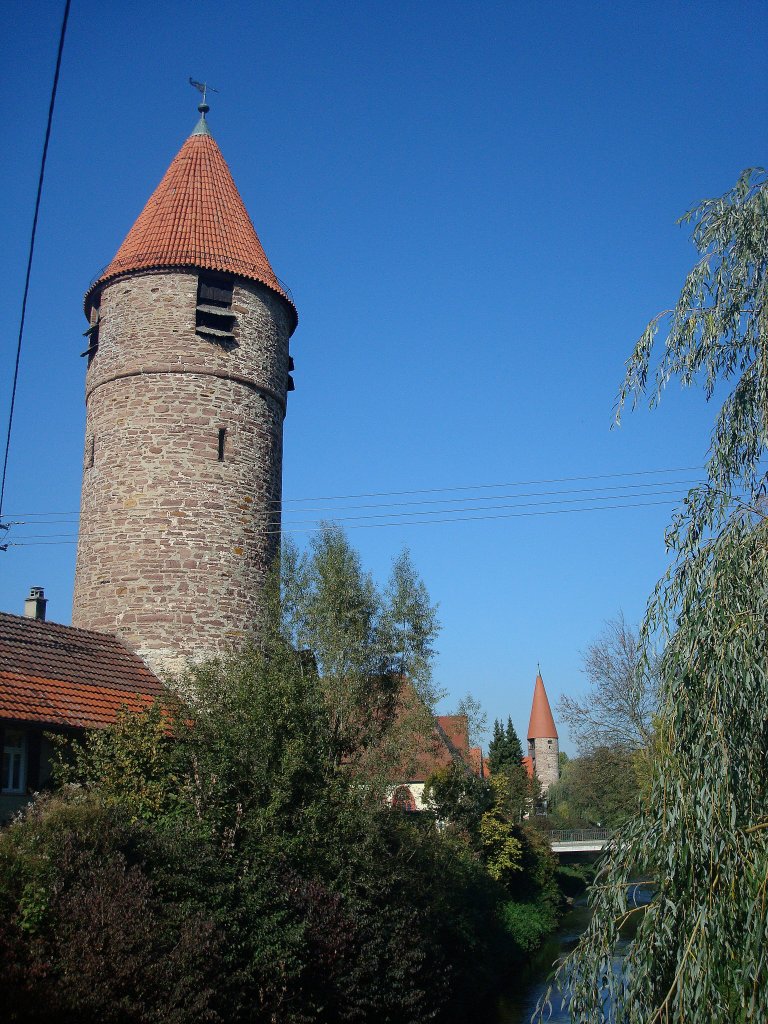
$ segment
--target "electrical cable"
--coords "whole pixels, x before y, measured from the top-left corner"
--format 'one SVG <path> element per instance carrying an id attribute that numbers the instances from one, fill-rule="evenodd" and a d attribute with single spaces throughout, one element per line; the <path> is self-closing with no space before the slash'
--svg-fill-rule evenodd
<path id="1" fill-rule="evenodd" d="M 398 520 L 411 517 L 434 517 L 450 513 L 498 511 L 519 508 L 539 507 L 546 505 L 572 505 L 593 501 L 606 502 L 615 501 L 632 497 L 645 498 L 669 497 L 680 500 L 679 491 L 657 490 L 638 495 L 614 494 L 567 498 L 558 497 L 553 500 L 542 500 L 478 506 L 469 506 L 457 509 L 443 508 L 424 510 L 416 510 L 412 509 L 402 512 L 387 511 L 349 516 L 340 515 L 333 518 L 332 522 L 347 523 L 372 519 L 387 519 Z M 317 524 L 329 520 L 317 517 L 306 519 L 283 519 L 283 528 Z M 105 534 L 114 535 L 114 526 L 110 524 L 107 528 L 85 531 L 90 539 Z M 179 524 L 171 520 L 176 517 L 172 512 L 164 524 L 154 523 L 155 527 L 158 531 L 176 528 Z M 31 535 L 27 534 L 22 539 L 70 536 L 72 534 L 53 534 Z M 256 513 L 257 517 L 269 519 L 274 517 L 275 513 Z M 43 524 L 29 524 L 37 526 L 53 525 L 56 521 Z M 146 509 L 155 513 L 158 509 Z M 527 497 L 531 495 L 521 495 L 518 497 Z"/>
<path id="2" fill-rule="evenodd" d="M 546 516 L 599 511 L 608 511 L 676 504 L 676 499 L 670 498 L 661 501 L 641 502 L 618 505 L 602 505 L 585 508 L 561 509 L 553 509 L 538 511 L 504 513 L 500 515 L 462 516 L 419 520 L 410 522 L 358 523 L 352 522 L 347 525 L 348 529 L 371 529 L 398 526 L 415 526 L 432 525 L 440 523 L 469 522 L 539 516 Z M 47 535 L 51 536 L 72 536 L 72 540 L 25 540 L 8 542 L 8 547 L 16 547 L 75 544 L 77 541 L 74 535 Z M 263 536 L 276 536 L 288 534 L 303 534 L 316 532 L 319 526 L 315 526 L 308 529 L 289 529 L 256 531 Z"/>
<path id="3" fill-rule="evenodd" d="M 0 516 L 2 513 L 13 420 L 20 362 L 23 334 L 38 220 L 47 155 L 52 126 L 52 121 L 58 86 L 64 44 L 71 0 L 66 0 L 60 35 L 43 149 L 39 174 L 24 286 L 11 396 L 0 491 Z"/>
<path id="4" fill-rule="evenodd" d="M 396 502 L 389 506 L 383 505 L 348 506 L 337 510 L 342 513 L 369 508 L 385 508 L 382 512 L 346 516 L 342 514 L 333 516 L 333 521 L 350 522 L 365 519 L 373 519 L 435 516 L 451 513 L 503 510 L 513 508 L 577 504 L 592 501 L 616 501 L 629 498 L 680 497 L 680 492 L 660 489 L 677 485 L 689 485 L 692 481 L 659 481 L 643 484 L 619 485 L 606 488 L 585 488 L 531 492 L 484 497 L 438 500 L 409 503 Z M 149 510 L 153 515 L 167 511 L 168 517 L 165 526 L 172 528 L 178 525 L 174 520 L 189 518 L 174 507 L 138 506 L 126 511 L 132 514 Z M 57 519 L 42 521 L 22 520 L 9 520 L 6 526 L 39 528 L 51 525 L 78 526 L 75 520 Z M 299 512 L 320 511 L 323 519 L 300 520 L 282 517 L 283 528 L 327 521 L 329 509 L 295 509 L 289 515 Z M 484 500 L 490 504 L 446 509 L 445 503 L 466 502 L 472 500 Z M 409 508 L 403 512 L 391 511 L 411 504 L 437 504 L 444 507 L 428 509 Z M 114 524 L 105 528 L 88 530 L 88 536 L 93 537 L 114 532 Z M 22 534 L 21 539 L 70 536 L 70 534 Z M 276 513 L 253 511 L 253 518 L 272 519 Z M 634 490 L 640 487 L 647 489 L 639 494 L 616 493 L 621 491 Z M 506 498 L 517 499 L 511 504 L 498 504 Z M 522 502 L 522 498 L 536 498 L 540 500 Z M 123 514 L 122 519 L 126 520 L 128 516 Z M 613 493 L 596 493 L 608 491 Z"/>
<path id="5" fill-rule="evenodd" d="M 576 482 L 591 480 L 619 479 L 629 477 L 700 471 L 703 466 L 690 466 L 597 475 L 553 478 L 538 480 L 509 481 L 496 484 L 459 485 L 443 487 L 399 491 L 373 492 L 336 496 L 296 498 L 270 504 L 281 505 L 282 512 L 290 512 L 292 504 L 315 501 L 349 500 L 356 498 L 398 496 L 530 486 L 541 484 Z M 426 504 L 475 500 L 497 500 L 501 498 L 531 495 L 496 495 L 485 498 L 481 494 L 464 498 L 427 499 L 400 503 L 392 502 L 385 505 L 368 505 L 339 507 L 340 512 L 354 508 L 381 507 L 394 507 L 398 505 Z M 572 489 L 556 492 L 537 492 L 543 494 L 558 493 L 563 494 L 615 489 L 623 490 L 664 485 L 694 484 L 700 481 L 661 480 L 634 484 L 617 484 L 610 488 L 592 488 Z M 6 518 L 16 517 L 39 518 L 56 515 L 67 516 L 80 516 L 79 511 L 52 511 L 48 512 L 19 512 L 7 513 Z M 320 511 L 327 514 L 334 509 L 302 509 L 294 511 Z M 134 506 L 134 509 L 147 509 L 158 510 L 156 504 L 148 506 Z"/>

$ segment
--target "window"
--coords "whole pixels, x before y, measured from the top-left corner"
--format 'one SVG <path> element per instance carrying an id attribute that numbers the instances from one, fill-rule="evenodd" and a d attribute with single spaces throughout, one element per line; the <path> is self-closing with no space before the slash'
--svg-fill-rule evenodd
<path id="1" fill-rule="evenodd" d="M 232 276 L 206 273 L 199 276 L 198 283 L 196 314 L 196 333 L 215 343 L 230 346 L 236 343 L 233 330 L 235 323 L 235 316 L 231 309 L 233 294 L 234 280 Z"/>
<path id="2" fill-rule="evenodd" d="M 415 799 L 409 787 L 405 786 L 400 786 L 395 791 L 392 797 L 392 807 L 402 811 L 413 812 L 417 810 Z"/>
<path id="3" fill-rule="evenodd" d="M 95 435 L 91 435 L 90 441 L 88 461 L 88 467 L 91 468 L 94 466 L 95 458 Z"/>
<path id="4" fill-rule="evenodd" d="M 220 428 L 218 432 L 218 462 L 224 462 L 225 460 L 226 428 Z"/>
<path id="5" fill-rule="evenodd" d="M 26 743 L 25 733 L 20 730 L 6 729 L 4 734 L 2 776 L 2 791 L 12 793 L 20 793 L 25 791 L 26 779 L 25 765 Z"/>
<path id="6" fill-rule="evenodd" d="M 88 339 L 88 348 L 81 353 L 82 357 L 88 356 L 88 365 L 89 367 L 98 350 L 99 344 L 99 338 L 100 316 L 98 308 L 94 308 L 91 315 L 92 319 L 90 326 L 82 335 Z"/>

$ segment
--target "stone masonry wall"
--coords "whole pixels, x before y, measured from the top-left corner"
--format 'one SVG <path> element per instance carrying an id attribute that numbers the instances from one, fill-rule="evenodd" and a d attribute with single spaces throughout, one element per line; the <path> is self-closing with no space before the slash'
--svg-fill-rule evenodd
<path id="1" fill-rule="evenodd" d="M 156 670 L 177 670 L 188 660 L 222 652 L 251 632 L 265 574 L 279 546 L 283 419 L 285 410 L 290 322 L 283 301 L 255 282 L 236 280 L 232 307 L 237 345 L 228 350 L 195 334 L 195 312 L 198 274 L 193 270 L 134 273 L 105 285 L 100 300 L 99 347 L 86 373 L 86 437 L 73 614 L 73 625 L 118 634 Z M 219 430 L 226 429 L 224 461 L 219 461 Z"/>
<path id="2" fill-rule="evenodd" d="M 536 775 L 542 786 L 542 790 L 545 795 L 550 786 L 558 781 L 560 773 L 559 766 L 559 744 L 558 739 L 537 738 L 533 741 L 534 753 L 534 766 Z"/>

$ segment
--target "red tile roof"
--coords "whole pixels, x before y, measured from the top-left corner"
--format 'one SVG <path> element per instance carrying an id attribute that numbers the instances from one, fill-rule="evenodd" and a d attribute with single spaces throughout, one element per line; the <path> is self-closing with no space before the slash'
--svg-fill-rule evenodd
<path id="1" fill-rule="evenodd" d="M 482 779 L 490 778 L 490 774 L 486 760 L 483 755 L 481 747 L 474 747 L 469 750 L 469 762 L 475 775 Z"/>
<path id="2" fill-rule="evenodd" d="M 455 760 L 460 758 L 473 770 L 474 766 L 469 747 L 467 718 L 463 715 L 437 716 L 433 731 L 415 757 L 415 764 L 402 774 L 408 776 L 408 782 L 425 782 L 437 769 L 447 767 Z"/>
<path id="3" fill-rule="evenodd" d="M 113 636 L 8 614 L 0 613 L 0 719 L 40 722 L 44 724 L 82 728 L 111 724 L 121 706 L 135 711 L 163 693 L 162 683 L 138 657 Z"/>
<path id="4" fill-rule="evenodd" d="M 529 778 L 533 779 L 534 775 L 534 771 L 533 758 L 529 756 L 524 756 L 521 762 Z"/>
<path id="5" fill-rule="evenodd" d="M 540 672 L 536 678 L 531 714 L 527 736 L 528 739 L 543 738 L 558 738 L 558 734 Z"/>
<path id="6" fill-rule="evenodd" d="M 456 750 L 466 756 L 469 752 L 468 721 L 466 715 L 449 715 L 447 716 L 437 716 L 436 721 L 439 730 L 443 730 L 450 742 Z"/>
<path id="7" fill-rule="evenodd" d="M 226 163 L 215 141 L 210 135 L 196 132 L 187 139 L 150 198 L 114 258 L 86 294 L 85 305 L 87 314 L 94 291 L 111 278 L 133 271 L 153 268 L 190 266 L 229 273 L 262 283 L 278 294 L 288 303 L 296 319 L 295 306 L 273 272 Z"/>

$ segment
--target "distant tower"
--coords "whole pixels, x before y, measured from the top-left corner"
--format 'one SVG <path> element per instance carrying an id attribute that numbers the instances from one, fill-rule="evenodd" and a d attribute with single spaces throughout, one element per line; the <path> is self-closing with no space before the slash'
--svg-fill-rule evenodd
<path id="1" fill-rule="evenodd" d="M 85 311 L 89 321 L 86 384 L 86 436 L 73 614 L 73 625 L 119 635 L 155 669 L 179 668 L 186 660 L 220 652 L 251 632 L 265 576 L 279 546 L 283 425 L 288 391 L 292 389 L 289 339 L 298 321 L 295 306 L 272 270 L 226 164 L 204 118 L 209 106 L 201 103 L 201 117 L 113 259 L 85 295 Z"/>
<path id="2" fill-rule="evenodd" d="M 559 750 L 558 735 L 540 671 L 536 678 L 528 734 L 528 754 L 532 761 L 535 774 L 541 784 L 543 793 L 545 796 L 550 786 L 559 780 Z"/>

